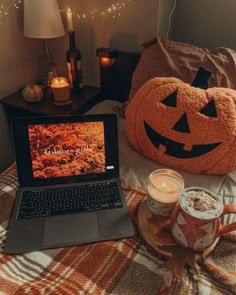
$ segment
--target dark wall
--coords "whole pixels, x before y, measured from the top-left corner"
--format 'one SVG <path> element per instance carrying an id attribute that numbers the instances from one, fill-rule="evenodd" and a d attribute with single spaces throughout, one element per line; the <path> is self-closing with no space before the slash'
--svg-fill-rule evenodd
<path id="1" fill-rule="evenodd" d="M 235 15 L 236 9 L 236 1 L 234 0 L 183 0 L 177 0 L 177 4 L 172 23 L 172 28 L 171 39 L 183 42 L 186 42 L 209 48 L 218 47 L 229 47 L 236 50 L 236 35 L 235 37 L 236 19 Z"/>

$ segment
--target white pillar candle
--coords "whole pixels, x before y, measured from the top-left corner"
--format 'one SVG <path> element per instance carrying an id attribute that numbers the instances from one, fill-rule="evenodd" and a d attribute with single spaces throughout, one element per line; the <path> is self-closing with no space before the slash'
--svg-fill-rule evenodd
<path id="1" fill-rule="evenodd" d="M 68 8 L 67 13 L 68 28 L 69 33 L 70 31 L 74 31 L 73 26 L 72 12 L 70 8 Z"/>

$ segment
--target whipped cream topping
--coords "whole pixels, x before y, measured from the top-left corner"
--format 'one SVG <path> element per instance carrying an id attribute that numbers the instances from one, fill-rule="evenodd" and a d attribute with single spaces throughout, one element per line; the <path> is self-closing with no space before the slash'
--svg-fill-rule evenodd
<path id="1" fill-rule="evenodd" d="M 206 219 L 209 219 L 214 218 L 218 216 L 222 213 L 222 205 L 220 201 L 216 199 L 208 193 L 203 190 L 188 190 L 190 191 L 186 191 L 181 195 L 180 200 L 181 207 L 191 215 L 195 217 Z"/>

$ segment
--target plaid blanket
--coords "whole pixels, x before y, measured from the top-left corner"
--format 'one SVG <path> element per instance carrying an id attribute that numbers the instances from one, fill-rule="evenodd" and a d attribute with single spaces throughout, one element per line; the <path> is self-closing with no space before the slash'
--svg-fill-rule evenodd
<path id="1" fill-rule="evenodd" d="M 137 236 L 133 238 L 85 245 L 31 252 L 20 255 L 4 255 L 2 251 L 7 232 L 8 219 L 17 187 L 17 178 L 14 164 L 0 176 L 0 294 L 73 294 L 84 295 L 89 294 L 116 295 L 120 294 L 124 295 L 165 294 L 161 290 L 166 272 L 162 265 L 165 261 L 155 253 L 150 250 Z M 187 268 L 182 282 L 177 282 L 166 294 L 236 294 L 236 235 L 232 233 L 222 238 L 215 249 L 200 265 L 200 274 L 197 278 L 191 270 Z M 144 198 L 146 193 L 143 189 L 127 185 L 123 186 L 132 218 L 135 220 L 135 210 L 139 202 Z"/>

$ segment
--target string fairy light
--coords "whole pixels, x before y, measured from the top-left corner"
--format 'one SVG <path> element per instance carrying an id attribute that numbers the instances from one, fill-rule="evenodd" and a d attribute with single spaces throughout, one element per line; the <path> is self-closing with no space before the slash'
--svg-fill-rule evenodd
<path id="1" fill-rule="evenodd" d="M 101 10 L 93 9 L 90 11 L 86 13 L 87 12 L 78 12 L 74 11 L 74 14 L 79 21 L 86 20 L 93 20 L 99 17 L 111 16 L 113 19 L 121 16 L 121 11 L 125 8 L 128 3 L 135 1 L 133 0 L 123 0 L 121 1 L 119 0 L 111 4 L 106 8 Z M 21 8 L 22 0 L 0 0 L 0 23 L 1 25 L 3 20 L 8 14 L 9 10 L 13 7 L 15 7 L 15 9 L 19 9 Z M 63 13 L 67 11 L 67 9 L 60 9 L 60 12 Z"/>
<path id="2" fill-rule="evenodd" d="M 101 10 L 93 9 L 86 13 L 84 12 L 75 12 L 74 10 L 74 14 L 77 18 L 77 20 L 81 21 L 87 19 L 93 20 L 99 17 L 111 16 L 113 19 L 121 16 L 121 10 L 125 8 L 127 4 L 135 0 L 123 0 L 121 1 L 117 1 L 111 4 L 110 5 L 110 6 L 106 8 Z M 60 10 L 62 13 L 66 12 L 67 9 L 60 9 Z"/>
<path id="3" fill-rule="evenodd" d="M 2 0 L 0 5 L 0 24 L 2 24 L 3 19 L 7 16 L 9 11 L 13 6 L 17 9 L 19 9 L 21 5 L 22 1 L 23 0 Z"/>

